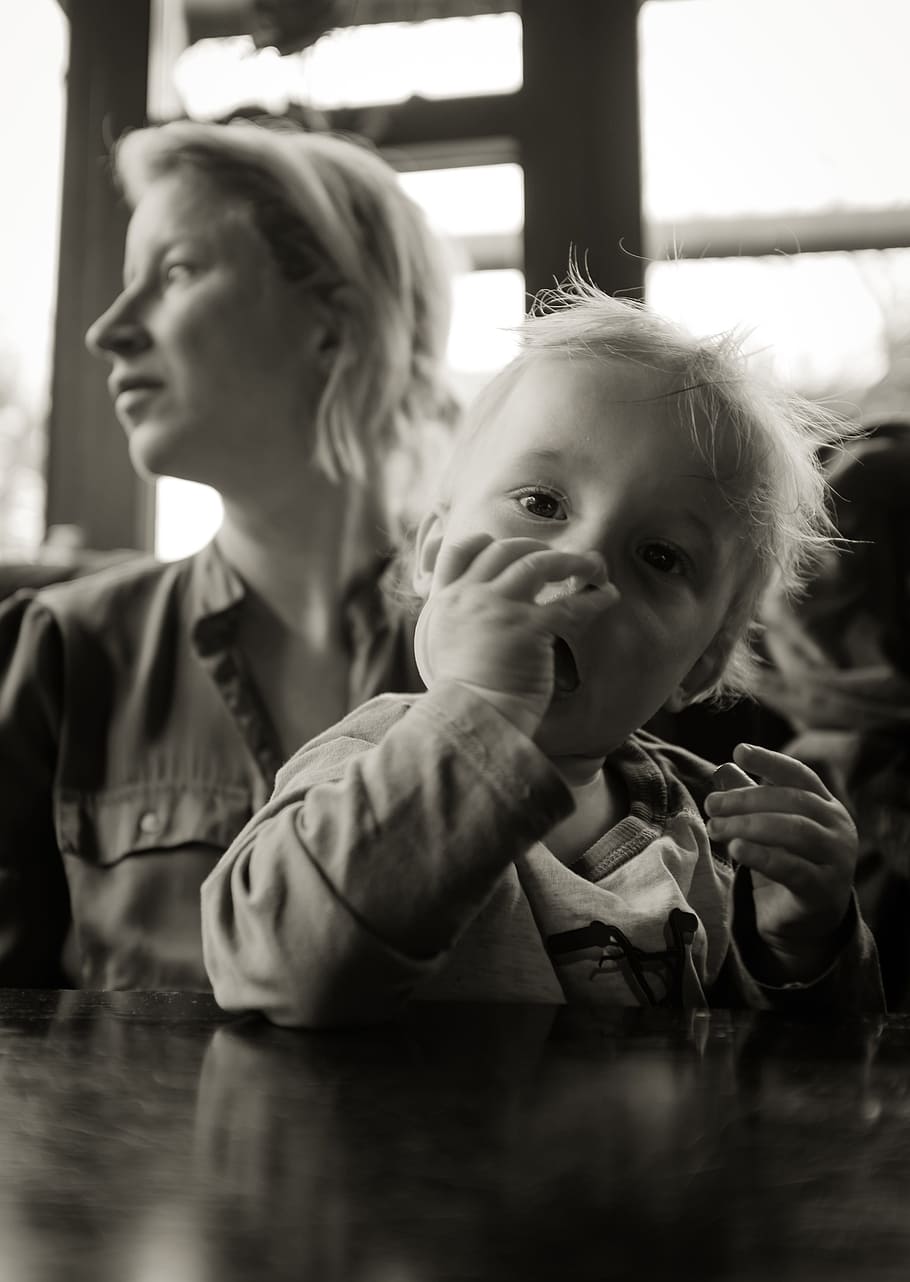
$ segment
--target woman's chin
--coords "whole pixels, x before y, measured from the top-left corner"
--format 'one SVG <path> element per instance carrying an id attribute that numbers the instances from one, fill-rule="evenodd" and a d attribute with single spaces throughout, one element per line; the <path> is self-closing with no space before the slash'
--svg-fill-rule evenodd
<path id="1" fill-rule="evenodd" d="M 177 443 L 159 430 L 146 425 L 131 429 L 128 436 L 128 444 L 130 459 L 135 472 L 147 480 L 154 481 L 161 477 L 171 477 L 203 483 L 210 483 L 196 474 L 199 470 L 188 466 L 188 461 L 177 447 Z"/>

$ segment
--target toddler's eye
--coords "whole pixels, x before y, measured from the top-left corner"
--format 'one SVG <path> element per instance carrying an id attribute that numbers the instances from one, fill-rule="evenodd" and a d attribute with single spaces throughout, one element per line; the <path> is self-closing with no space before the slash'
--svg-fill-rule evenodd
<path id="1" fill-rule="evenodd" d="M 565 520 L 566 516 L 562 500 L 547 491 L 536 489 L 526 491 L 519 495 L 518 502 L 529 514 L 542 519 L 551 520 Z"/>
<path id="2" fill-rule="evenodd" d="M 191 277 L 193 269 L 189 263 L 182 261 L 175 261 L 165 265 L 162 275 L 166 284 L 171 284 L 185 281 Z"/>
<path id="3" fill-rule="evenodd" d="M 688 563 L 681 553 L 671 545 L 660 542 L 652 542 L 644 545 L 640 550 L 640 554 L 645 563 L 662 574 L 671 575 L 685 575 L 688 571 Z"/>

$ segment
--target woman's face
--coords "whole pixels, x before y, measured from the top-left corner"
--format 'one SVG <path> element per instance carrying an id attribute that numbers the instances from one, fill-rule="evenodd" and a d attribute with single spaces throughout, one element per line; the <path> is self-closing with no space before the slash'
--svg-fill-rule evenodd
<path id="1" fill-rule="evenodd" d="M 148 475 L 171 475 L 206 483 L 229 495 L 247 495 L 297 473 L 313 449 L 306 423 L 312 418 L 324 380 L 320 355 L 326 336 L 313 295 L 282 277 L 269 247 L 244 208 L 230 201 L 207 176 L 183 169 L 152 182 L 136 206 L 127 233 L 123 292 L 87 332 L 88 347 L 112 363 L 108 383 L 117 416 L 127 433 L 133 465 Z"/>

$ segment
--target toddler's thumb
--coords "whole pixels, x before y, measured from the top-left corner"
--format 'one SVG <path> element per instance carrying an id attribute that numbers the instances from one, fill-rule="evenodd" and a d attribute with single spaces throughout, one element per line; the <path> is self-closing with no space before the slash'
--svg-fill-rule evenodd
<path id="1" fill-rule="evenodd" d="M 432 674 L 429 659 L 427 636 L 427 627 L 428 613 L 431 607 L 432 598 L 424 603 L 416 624 L 414 636 L 414 656 L 418 672 L 425 686 L 429 689 L 432 682 Z"/>
<path id="2" fill-rule="evenodd" d="M 756 785 L 755 780 L 732 761 L 728 761 L 719 766 L 712 776 L 711 783 L 714 790 L 723 791 Z"/>

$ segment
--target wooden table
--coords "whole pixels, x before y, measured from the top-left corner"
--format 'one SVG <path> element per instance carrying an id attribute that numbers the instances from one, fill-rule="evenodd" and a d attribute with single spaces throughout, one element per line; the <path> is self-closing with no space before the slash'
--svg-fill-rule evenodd
<path id="1" fill-rule="evenodd" d="M 864 1282 L 910 1278 L 910 1017 L 818 1026 L 753 1015 L 679 1016 L 620 1011 L 593 1017 L 542 1007 L 417 1007 L 406 1023 L 380 1033 L 317 1035 L 275 1029 L 256 1019 L 229 1020 L 205 996 L 157 993 L 101 994 L 0 991 L 0 1280 L 6 1282 L 218 1282 L 317 1279 L 321 1282 L 588 1282 L 721 1279 L 725 1282 Z"/>

